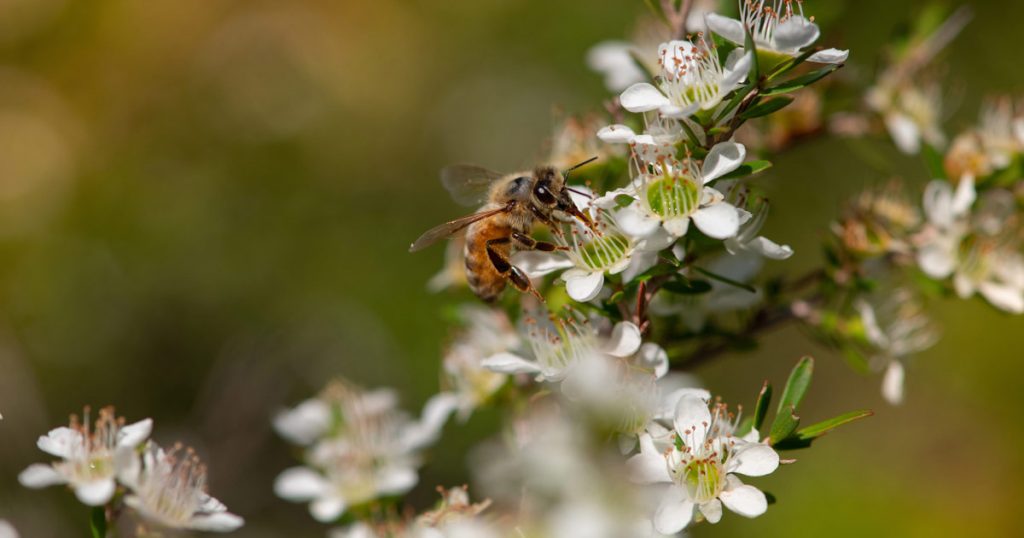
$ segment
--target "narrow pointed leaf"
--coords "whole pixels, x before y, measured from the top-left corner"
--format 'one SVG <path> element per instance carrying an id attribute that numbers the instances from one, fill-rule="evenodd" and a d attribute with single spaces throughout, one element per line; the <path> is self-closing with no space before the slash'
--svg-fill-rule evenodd
<path id="1" fill-rule="evenodd" d="M 793 97 L 783 96 L 763 101 L 752 107 L 740 113 L 740 117 L 744 119 L 751 119 L 768 115 L 777 111 L 787 106 L 793 102 Z"/>
<path id="2" fill-rule="evenodd" d="M 774 445 L 788 439 L 796 430 L 799 425 L 800 419 L 794 413 L 794 408 L 790 406 L 779 412 L 776 416 L 769 433 L 769 443 Z"/>
<path id="3" fill-rule="evenodd" d="M 769 96 L 782 94 L 798 90 L 814 83 L 842 67 L 841 63 L 820 69 L 781 83 L 775 86 L 768 88 L 762 92 L 762 95 Z"/>
<path id="4" fill-rule="evenodd" d="M 708 281 L 690 279 L 688 280 L 676 280 L 667 282 L 662 286 L 667 292 L 683 295 L 694 295 L 706 293 L 711 291 L 712 287 Z"/>
<path id="5" fill-rule="evenodd" d="M 107 533 L 107 529 L 106 510 L 104 506 L 96 506 L 91 509 L 90 514 L 90 531 L 92 538 L 105 538 Z"/>
<path id="6" fill-rule="evenodd" d="M 713 279 L 745 290 L 751 293 L 756 293 L 756 289 L 749 285 L 712 272 L 700 267 L 694 267 L 695 270 Z"/>
<path id="7" fill-rule="evenodd" d="M 773 446 L 778 449 L 783 450 L 788 450 L 805 448 L 810 447 L 813 441 L 839 426 L 873 415 L 873 412 L 869 410 L 860 410 L 847 413 L 806 427 L 798 430 L 791 437 L 782 440 Z"/>
<path id="8" fill-rule="evenodd" d="M 765 381 L 758 397 L 755 407 L 753 421 L 753 427 L 760 431 L 765 419 L 772 396 L 772 385 L 767 381 Z"/>
<path id="9" fill-rule="evenodd" d="M 757 83 L 760 75 L 758 58 L 756 44 L 749 29 L 747 27 L 744 47 L 745 53 L 751 53 L 753 58 L 748 77 L 751 82 Z"/>
<path id="10" fill-rule="evenodd" d="M 785 387 L 782 393 L 778 408 L 778 412 L 780 415 L 784 414 L 786 409 L 791 408 L 794 412 L 799 406 L 810 384 L 813 371 L 813 359 L 810 357 L 803 357 L 797 364 L 792 371 Z"/>
<path id="11" fill-rule="evenodd" d="M 719 179 L 738 179 L 757 174 L 771 167 L 772 163 L 766 160 L 755 160 L 743 164 L 731 172 L 720 177 Z"/>

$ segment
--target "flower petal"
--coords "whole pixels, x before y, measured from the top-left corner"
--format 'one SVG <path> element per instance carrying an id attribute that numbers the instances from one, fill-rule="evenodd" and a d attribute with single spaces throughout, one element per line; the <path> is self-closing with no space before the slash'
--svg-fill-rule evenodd
<path id="1" fill-rule="evenodd" d="M 631 85 L 620 96 L 620 104 L 627 110 L 635 113 L 656 110 L 671 103 L 656 87 L 648 83 L 642 82 Z"/>
<path id="2" fill-rule="evenodd" d="M 820 31 L 817 25 L 802 16 L 794 15 L 777 25 L 772 35 L 772 41 L 779 52 L 795 52 L 815 42 L 820 35 Z"/>
<path id="3" fill-rule="evenodd" d="M 597 133 L 598 138 L 603 141 L 609 143 L 630 143 L 635 139 L 636 135 L 634 131 L 628 126 L 620 124 L 614 124 L 601 128 Z"/>
<path id="4" fill-rule="evenodd" d="M 572 262 L 565 256 L 559 253 L 531 250 L 516 252 L 511 259 L 511 263 L 526 273 L 531 279 L 538 278 L 558 270 L 574 266 Z"/>
<path id="5" fill-rule="evenodd" d="M 41 488 L 53 485 L 62 484 L 67 482 L 66 478 L 55 469 L 52 465 L 37 463 L 29 466 L 18 475 L 18 479 L 20 484 L 26 487 L 33 488 Z"/>
<path id="6" fill-rule="evenodd" d="M 719 15 L 715 13 L 708 13 L 705 17 L 705 23 L 710 30 L 736 44 L 743 45 L 745 41 L 745 32 L 741 21 Z"/>
<path id="7" fill-rule="evenodd" d="M 404 466 L 394 466 L 382 470 L 378 473 L 377 482 L 377 491 L 384 495 L 400 495 L 406 493 L 415 486 L 418 481 L 418 475 L 415 469 Z"/>
<path id="8" fill-rule="evenodd" d="M 663 377 L 667 374 L 669 367 L 669 362 L 667 353 L 662 347 L 657 344 L 651 342 L 641 345 L 640 352 L 641 365 L 652 369 L 657 380 Z"/>
<path id="9" fill-rule="evenodd" d="M 49 431 L 47 435 L 39 437 L 37 441 L 37 447 L 41 450 L 55 456 L 66 459 L 70 458 L 75 447 L 81 446 L 84 441 L 82 434 L 77 431 L 67 427 L 59 427 Z"/>
<path id="10" fill-rule="evenodd" d="M 343 514 L 346 508 L 345 500 L 337 496 L 331 496 L 329 497 L 319 498 L 313 501 L 310 505 L 310 513 L 316 520 L 322 523 L 330 523 L 335 521 Z"/>
<path id="11" fill-rule="evenodd" d="M 123 427 L 119 430 L 117 444 L 121 447 L 126 447 L 133 448 L 137 446 L 148 438 L 152 430 L 152 419 L 148 418 Z"/>
<path id="12" fill-rule="evenodd" d="M 719 203 L 697 210 L 692 216 L 694 223 L 704 234 L 716 239 L 724 239 L 735 235 L 739 228 L 739 215 L 734 206 L 727 203 Z"/>
<path id="13" fill-rule="evenodd" d="M 1015 314 L 1019 314 L 1024 313 L 1024 290 L 1016 287 L 988 281 L 979 283 L 978 290 L 985 299 L 994 306 L 1004 311 Z"/>
<path id="14" fill-rule="evenodd" d="M 807 61 L 815 63 L 828 64 L 840 64 L 847 61 L 849 54 L 849 50 L 841 50 L 833 48 L 829 48 L 815 53 L 810 56 Z"/>
<path id="15" fill-rule="evenodd" d="M 643 484 L 671 482 L 671 477 L 668 471 L 668 465 L 664 456 L 654 445 L 651 435 L 644 433 L 639 436 L 640 453 L 628 459 L 626 465 L 632 481 Z"/>
<path id="16" fill-rule="evenodd" d="M 672 236 L 677 238 L 685 235 L 689 227 L 690 217 L 684 217 L 680 218 L 674 218 L 666 220 L 661 224 L 667 232 Z"/>
<path id="17" fill-rule="evenodd" d="M 895 360 L 891 360 L 883 376 L 881 392 L 886 401 L 893 405 L 897 405 L 901 404 L 903 399 L 904 377 L 904 368 L 901 362 Z"/>
<path id="18" fill-rule="evenodd" d="M 189 527 L 194 530 L 210 532 L 228 532 L 233 531 L 244 525 L 244 519 L 234 514 L 227 512 L 219 512 L 219 513 L 204 515 L 198 515 L 193 517 L 190 522 Z"/>
<path id="19" fill-rule="evenodd" d="M 75 496 L 83 503 L 89 506 L 101 506 L 107 503 L 112 498 L 116 488 L 115 482 L 113 478 L 98 480 L 74 486 Z"/>
<path id="20" fill-rule="evenodd" d="M 296 444 L 304 446 L 310 444 L 328 430 L 331 422 L 331 413 L 328 404 L 318 399 L 310 399 L 299 404 L 295 408 L 277 413 L 273 419 L 273 427 L 282 437 Z"/>
<path id="21" fill-rule="evenodd" d="M 727 141 L 715 145 L 710 151 L 703 162 L 702 169 L 703 181 L 705 185 L 735 170 L 742 164 L 746 154 L 746 150 L 744 145 L 738 143 Z"/>
<path id="22" fill-rule="evenodd" d="M 566 284 L 566 290 L 571 298 L 579 302 L 588 302 L 597 297 L 601 290 L 604 282 L 604 276 L 603 272 L 599 271 L 589 273 L 581 270 L 571 270 L 563 273 L 562 278 Z"/>
<path id="23" fill-rule="evenodd" d="M 736 477 L 729 475 L 729 484 L 726 489 L 718 495 L 723 504 L 732 511 L 743 516 L 752 518 L 763 514 L 767 509 L 767 499 L 763 492 L 752 486 L 748 485 L 743 485 Z"/>
<path id="24" fill-rule="evenodd" d="M 783 260 L 792 256 L 794 252 L 790 246 L 786 245 L 780 245 L 762 236 L 758 236 L 745 245 L 749 249 L 767 258 L 775 260 Z"/>
<path id="25" fill-rule="evenodd" d="M 750 70 L 753 60 L 753 53 L 749 52 L 743 53 L 742 49 L 736 49 L 730 54 L 726 64 L 726 71 L 720 89 L 720 95 L 724 95 L 733 90 L 746 77 Z"/>
<path id="26" fill-rule="evenodd" d="M 965 214 L 973 204 L 976 198 L 975 181 L 973 174 L 963 174 L 958 183 L 952 200 L 951 209 L 954 215 L 959 216 Z"/>
<path id="27" fill-rule="evenodd" d="M 458 406 L 458 396 L 451 392 L 441 392 L 431 397 L 425 404 L 420 420 L 408 429 L 401 440 L 405 448 L 414 449 L 429 445 L 436 441 L 449 417 Z"/>
<path id="28" fill-rule="evenodd" d="M 924 273 L 933 278 L 940 279 L 948 277 L 954 270 L 956 266 L 956 262 L 955 253 L 948 250 L 937 245 L 929 245 L 920 249 L 916 257 L 918 265 Z"/>
<path id="29" fill-rule="evenodd" d="M 633 203 L 618 212 L 616 216 L 616 221 L 622 231 L 634 238 L 645 238 L 655 233 L 660 226 L 660 221 L 648 215 L 639 208 L 639 203 Z"/>
<path id="30" fill-rule="evenodd" d="M 642 339 L 640 330 L 638 326 L 631 322 L 618 322 L 613 329 L 605 351 L 612 356 L 623 358 L 633 355 L 640 347 L 642 343 Z"/>
<path id="31" fill-rule="evenodd" d="M 290 501 L 308 501 L 323 495 L 330 489 L 330 485 L 326 479 L 316 471 L 306 467 L 293 467 L 279 474 L 274 483 L 274 491 L 277 496 Z"/>
<path id="32" fill-rule="evenodd" d="M 729 459 L 729 472 L 732 472 L 749 476 L 764 476 L 773 472 L 779 467 L 779 455 L 768 445 L 757 443 L 741 446 Z"/>
<path id="33" fill-rule="evenodd" d="M 495 372 L 509 374 L 538 373 L 542 370 L 537 363 L 507 352 L 501 352 L 486 358 L 481 361 L 482 367 Z"/>
<path id="34" fill-rule="evenodd" d="M 711 416 L 707 402 L 699 393 L 689 392 L 682 395 L 677 404 L 673 422 L 676 431 L 684 437 L 684 442 L 687 446 L 698 447 L 703 444 L 711 421 Z"/>
<path id="35" fill-rule="evenodd" d="M 909 116 L 896 112 L 886 114 L 884 119 L 889 134 L 900 151 L 906 154 L 916 154 L 920 151 L 921 139 L 921 132 L 918 126 Z"/>
<path id="36" fill-rule="evenodd" d="M 698 506 L 700 511 L 708 522 L 713 524 L 720 521 L 722 514 L 722 503 L 718 499 L 714 499 Z"/>
<path id="37" fill-rule="evenodd" d="M 660 533 L 668 535 L 674 535 L 684 529 L 692 519 L 694 507 L 694 503 L 688 500 L 685 492 L 677 486 L 668 488 L 653 518 L 654 528 Z"/>

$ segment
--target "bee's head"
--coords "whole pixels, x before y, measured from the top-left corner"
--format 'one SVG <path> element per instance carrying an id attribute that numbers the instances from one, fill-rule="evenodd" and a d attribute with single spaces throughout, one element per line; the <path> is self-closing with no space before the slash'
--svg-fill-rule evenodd
<path id="1" fill-rule="evenodd" d="M 532 187 L 531 199 L 534 205 L 548 215 L 556 210 L 579 219 L 589 227 L 593 227 L 593 222 L 585 212 L 580 211 L 570 196 L 570 191 L 566 185 L 564 176 L 552 167 L 543 167 L 535 170 L 535 181 Z"/>

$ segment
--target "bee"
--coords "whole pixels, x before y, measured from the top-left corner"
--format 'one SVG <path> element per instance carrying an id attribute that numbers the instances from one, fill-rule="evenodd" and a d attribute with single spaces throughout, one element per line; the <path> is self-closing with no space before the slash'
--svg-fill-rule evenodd
<path id="1" fill-rule="evenodd" d="M 476 213 L 444 223 L 427 231 L 411 244 L 410 252 L 418 251 L 465 228 L 464 262 L 467 282 L 474 293 L 486 302 L 494 302 L 510 281 L 520 292 L 530 292 L 540 298 L 526 273 L 511 263 L 511 256 L 515 250 L 555 251 L 565 249 L 553 243 L 535 240 L 530 234 L 535 221 L 550 227 L 554 233 L 562 233 L 557 223 L 575 218 L 597 233 L 594 221 L 584 212 L 580 211 L 570 197 L 570 192 L 587 195 L 566 186 L 568 173 L 593 161 L 595 157 L 571 167 L 563 173 L 551 166 L 540 166 L 531 171 L 503 174 L 473 165 L 458 165 L 445 168 L 441 174 L 442 183 L 457 202 L 467 205 L 483 204 Z"/>

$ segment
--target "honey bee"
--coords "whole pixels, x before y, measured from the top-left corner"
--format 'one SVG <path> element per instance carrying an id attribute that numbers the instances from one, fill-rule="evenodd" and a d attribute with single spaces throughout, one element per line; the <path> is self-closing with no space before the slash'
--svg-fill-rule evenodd
<path id="1" fill-rule="evenodd" d="M 483 204 L 476 213 L 444 223 L 425 232 L 410 247 L 410 252 L 415 252 L 466 228 L 464 254 L 466 276 L 470 289 L 487 303 L 496 300 L 509 281 L 521 292 L 529 291 L 540 298 L 526 273 L 511 263 L 510 258 L 515 250 L 530 250 L 551 251 L 565 249 L 553 243 L 535 240 L 530 234 L 533 224 L 539 222 L 549 226 L 554 233 L 561 233 L 558 222 L 577 218 L 597 234 L 594 223 L 587 214 L 579 210 L 570 197 L 570 192 L 587 195 L 566 186 L 568 173 L 596 159 L 596 157 L 573 166 L 563 173 L 551 166 L 540 166 L 531 171 L 503 174 L 473 165 L 458 165 L 445 168 L 441 174 L 442 183 L 457 202 L 467 205 Z"/>

